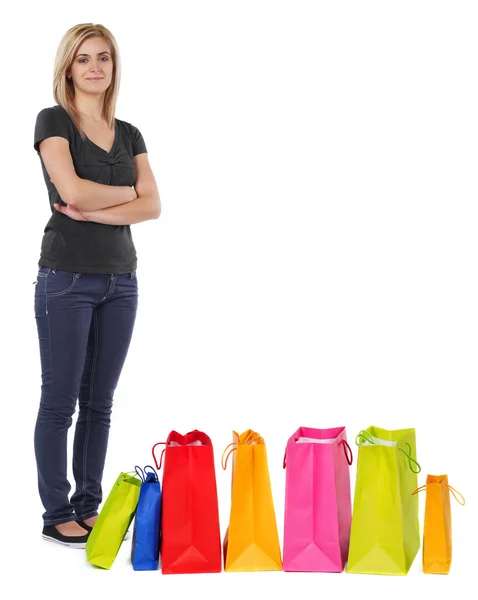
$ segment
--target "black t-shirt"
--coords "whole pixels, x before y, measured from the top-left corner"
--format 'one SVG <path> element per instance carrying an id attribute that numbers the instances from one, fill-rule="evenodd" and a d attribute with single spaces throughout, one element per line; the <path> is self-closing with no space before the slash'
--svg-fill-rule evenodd
<path id="1" fill-rule="evenodd" d="M 122 186 L 133 186 L 136 179 L 136 171 L 133 156 L 147 151 L 144 140 L 139 130 L 133 124 L 115 118 L 115 140 L 109 153 L 88 138 L 82 139 L 74 122 L 66 110 L 60 104 L 41 110 L 37 116 L 34 134 L 34 147 L 40 158 L 44 177 L 48 192 L 52 215 L 44 229 L 39 264 L 56 269 L 76 272 L 117 274 L 132 272 L 137 268 L 137 257 L 129 225 L 109 225 L 91 222 L 76 221 L 57 211 L 53 206 L 54 202 L 66 205 L 61 199 L 55 185 L 51 182 L 39 150 L 39 143 L 47 137 L 60 136 L 68 140 L 75 171 L 79 177 L 103 184 Z"/>

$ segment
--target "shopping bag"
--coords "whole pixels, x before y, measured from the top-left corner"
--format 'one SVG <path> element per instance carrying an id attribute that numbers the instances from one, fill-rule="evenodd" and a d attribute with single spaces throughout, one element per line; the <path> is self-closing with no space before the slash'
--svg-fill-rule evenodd
<path id="1" fill-rule="evenodd" d="M 266 446 L 263 438 L 252 430 L 248 430 L 240 435 L 233 431 L 233 441 L 226 449 L 223 454 L 222 467 L 226 469 L 229 456 L 233 455 L 230 521 L 223 543 L 225 571 L 245 571 L 282 570 L 282 564 L 278 534 L 267 460 Z"/>
<path id="2" fill-rule="evenodd" d="M 345 427 L 322 429 L 300 427 L 288 441 L 283 465 L 286 470 L 283 561 L 283 571 L 342 572 L 347 558 L 352 514 L 349 470 L 352 463 L 352 452 L 347 442 Z"/>
<path id="3" fill-rule="evenodd" d="M 416 453 L 415 429 L 387 430 L 372 426 L 358 434 L 356 442 L 359 447 L 347 572 L 352 573 L 407 575 L 420 546 L 417 496 L 411 494 L 417 486 L 417 474 L 422 469 L 415 459 Z"/>
<path id="4" fill-rule="evenodd" d="M 112 566 L 128 528 L 135 514 L 140 490 L 141 481 L 134 472 L 128 473 L 121 472 L 112 488 L 89 536 L 86 546 L 86 554 L 88 562 L 96 566 L 108 569 Z"/>
<path id="5" fill-rule="evenodd" d="M 144 470 L 137 466 L 134 468 L 142 481 L 140 489 L 139 499 L 135 516 L 131 552 L 131 559 L 134 570 L 158 570 L 159 558 L 160 531 L 161 488 L 157 474 L 153 467 L 147 465 Z"/>
<path id="6" fill-rule="evenodd" d="M 161 564 L 163 574 L 194 573 L 213 573 L 222 571 L 222 563 L 218 503 L 213 448 L 210 438 L 204 433 L 196 430 L 183 435 L 172 430 L 165 443 L 161 442 L 153 446 L 153 455 L 157 468 L 161 468 L 163 457 L 165 462 L 163 478 Z M 165 445 L 159 465 L 156 460 L 155 447 L 161 444 Z"/>
<path id="7" fill-rule="evenodd" d="M 427 574 L 448 574 L 451 566 L 452 556 L 452 532 L 451 519 L 450 492 L 461 506 L 465 505 L 465 500 L 462 494 L 449 485 L 447 475 L 434 476 L 428 474 L 425 485 L 412 492 L 415 494 L 421 491 L 426 491 L 425 514 L 423 536 L 423 549 L 422 556 L 423 572 Z"/>

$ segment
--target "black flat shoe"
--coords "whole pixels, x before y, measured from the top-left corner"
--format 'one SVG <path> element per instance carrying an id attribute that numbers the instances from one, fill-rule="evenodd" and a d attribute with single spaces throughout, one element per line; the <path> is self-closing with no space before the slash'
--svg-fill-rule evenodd
<path id="1" fill-rule="evenodd" d="M 84 522 L 85 521 L 80 520 L 76 520 L 77 523 L 88 532 L 88 533 L 92 531 L 93 528 Z"/>
<path id="2" fill-rule="evenodd" d="M 53 525 L 49 526 L 45 525 L 42 532 L 42 536 L 44 540 L 60 544 L 66 546 L 74 548 L 85 548 L 89 536 L 89 532 L 82 536 L 66 536 L 60 533 L 58 529 Z"/>

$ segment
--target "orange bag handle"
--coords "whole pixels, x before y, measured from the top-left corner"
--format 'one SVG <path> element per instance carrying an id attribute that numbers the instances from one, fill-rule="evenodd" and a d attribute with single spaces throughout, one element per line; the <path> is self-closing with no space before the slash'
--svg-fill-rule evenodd
<path id="1" fill-rule="evenodd" d="M 238 442 L 233 442 L 227 445 L 222 455 L 221 464 L 224 471 L 227 467 L 227 462 L 231 453 L 237 450 Z M 248 445 L 252 444 L 255 440 L 260 439 L 265 443 L 263 437 L 258 434 L 254 434 L 254 436 L 250 439 L 246 438 L 243 445 Z M 232 447 L 227 454 L 226 458 L 224 459 L 226 453 L 232 445 Z"/>
<path id="2" fill-rule="evenodd" d="M 455 499 L 461 506 L 465 506 L 465 499 L 463 495 L 454 488 L 452 486 L 448 485 L 447 487 L 452 494 Z M 426 491 L 426 484 L 421 486 L 412 492 L 412 496 L 422 491 Z M 460 498 L 457 497 L 459 496 Z"/>
<path id="3" fill-rule="evenodd" d="M 231 453 L 237 448 L 237 444 L 238 443 L 235 442 L 231 443 L 224 449 L 221 460 L 221 465 L 224 471 L 227 467 L 227 462 Z M 225 459 L 224 458 L 225 455 L 227 451 L 232 445 L 233 447 L 229 451 Z"/>
<path id="4" fill-rule="evenodd" d="M 452 486 L 448 485 L 448 488 L 449 490 L 452 494 L 457 502 L 462 506 L 466 505 L 465 504 L 465 499 L 463 495 L 454 488 Z M 458 498 L 458 496 L 460 497 L 462 501 Z"/>

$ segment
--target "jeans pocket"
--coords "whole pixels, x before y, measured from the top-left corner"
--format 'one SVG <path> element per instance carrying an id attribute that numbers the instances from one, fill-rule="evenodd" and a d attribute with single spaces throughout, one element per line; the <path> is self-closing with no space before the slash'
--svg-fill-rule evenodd
<path id="1" fill-rule="evenodd" d="M 60 296 L 65 294 L 72 290 L 82 273 L 76 273 L 65 271 L 52 269 L 47 275 L 45 289 L 47 297 L 51 297 Z"/>

